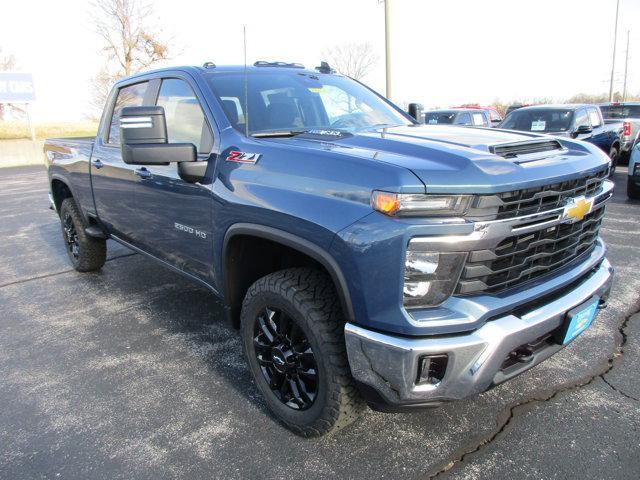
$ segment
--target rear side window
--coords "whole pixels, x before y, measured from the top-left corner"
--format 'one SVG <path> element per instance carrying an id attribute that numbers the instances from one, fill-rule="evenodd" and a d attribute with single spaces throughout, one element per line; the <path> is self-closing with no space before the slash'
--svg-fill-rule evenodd
<path id="1" fill-rule="evenodd" d="M 119 118 L 123 107 L 142 106 L 145 94 L 148 86 L 148 82 L 144 82 L 121 88 L 118 93 L 112 115 L 109 132 L 108 144 L 120 144 L 119 129 Z"/>
<path id="2" fill-rule="evenodd" d="M 207 153 L 212 149 L 211 132 L 206 121 L 204 113 L 195 94 L 187 82 L 179 79 L 166 79 L 162 82 L 157 102 L 157 106 L 162 106 L 165 110 L 168 138 L 169 143 L 193 143 L 197 148 L 199 153 Z"/>

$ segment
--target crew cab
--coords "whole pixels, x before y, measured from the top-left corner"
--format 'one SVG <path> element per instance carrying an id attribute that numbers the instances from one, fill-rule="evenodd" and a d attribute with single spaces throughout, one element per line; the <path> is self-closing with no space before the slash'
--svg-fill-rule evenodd
<path id="1" fill-rule="evenodd" d="M 96 138 L 49 139 L 44 144 L 52 206 L 60 218 L 63 239 L 72 266 L 81 273 L 103 268 L 109 238 L 205 287 L 224 301 L 231 324 L 238 330 L 250 372 L 269 409 L 286 427 L 303 436 L 320 436 L 353 422 L 366 405 L 383 411 L 429 407 L 475 395 L 519 375 L 567 346 L 592 323 L 610 295 L 613 270 L 598 232 L 614 186 L 608 178 L 610 159 L 598 148 L 585 142 L 528 133 L 444 125 L 423 125 L 363 84 L 335 73 L 324 63 L 314 70 L 290 63 L 259 62 L 248 66 L 173 67 L 139 74 L 118 81 L 109 95 Z"/>
<path id="2" fill-rule="evenodd" d="M 549 134 L 556 136 L 564 136 L 593 143 L 606 153 L 611 159 L 613 172 L 617 164 L 621 149 L 621 142 L 620 137 L 623 130 L 622 122 L 605 124 L 602 114 L 598 106 L 587 104 L 568 104 L 564 105 L 539 105 L 523 107 L 513 111 L 506 116 L 498 128 L 513 130 Z"/>

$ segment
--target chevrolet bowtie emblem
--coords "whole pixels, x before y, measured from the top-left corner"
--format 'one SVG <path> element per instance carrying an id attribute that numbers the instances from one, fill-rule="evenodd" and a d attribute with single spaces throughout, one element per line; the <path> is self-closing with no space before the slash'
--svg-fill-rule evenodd
<path id="1" fill-rule="evenodd" d="M 593 205 L 593 200 L 587 200 L 584 196 L 570 199 L 564 208 L 562 220 L 566 223 L 574 223 L 583 220 L 585 216 L 591 212 Z"/>

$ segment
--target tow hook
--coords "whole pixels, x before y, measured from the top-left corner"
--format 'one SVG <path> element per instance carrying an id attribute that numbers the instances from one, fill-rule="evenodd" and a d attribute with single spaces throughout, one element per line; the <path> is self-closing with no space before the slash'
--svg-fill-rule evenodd
<path id="1" fill-rule="evenodd" d="M 509 358 L 513 361 L 521 363 L 527 363 L 531 362 L 534 358 L 534 353 L 532 349 L 528 346 L 522 346 L 517 348 L 509 353 Z"/>

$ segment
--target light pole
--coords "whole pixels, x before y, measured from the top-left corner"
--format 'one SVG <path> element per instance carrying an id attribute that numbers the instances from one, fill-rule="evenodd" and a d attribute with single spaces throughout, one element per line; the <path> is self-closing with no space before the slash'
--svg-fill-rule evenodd
<path id="1" fill-rule="evenodd" d="M 624 73 L 623 94 L 622 99 L 623 103 L 626 100 L 627 84 L 628 62 L 629 58 L 629 38 L 630 32 L 628 29 L 627 34 L 627 42 L 626 53 L 625 68 Z"/>
<path id="2" fill-rule="evenodd" d="M 386 96 L 390 101 L 392 93 L 391 85 L 391 65 L 390 42 L 390 0 L 383 0 L 385 7 L 385 58 L 386 80 Z"/>
<path id="3" fill-rule="evenodd" d="M 619 10 L 619 4 L 620 0 L 617 0 L 616 9 L 616 15 L 614 33 L 613 55 L 612 62 L 612 67 L 610 81 L 609 101 L 612 102 L 613 100 L 613 86 L 615 66 L 615 61 L 617 41 L 618 16 Z"/>

